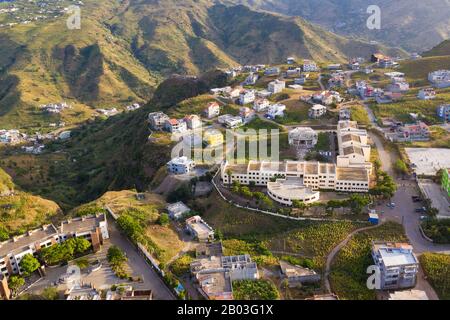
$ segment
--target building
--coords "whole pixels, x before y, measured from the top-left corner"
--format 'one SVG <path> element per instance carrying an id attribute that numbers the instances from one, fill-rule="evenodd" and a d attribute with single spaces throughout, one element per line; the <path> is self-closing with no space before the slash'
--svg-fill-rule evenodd
<path id="1" fill-rule="evenodd" d="M 286 85 L 285 81 L 282 81 L 277 79 L 273 81 L 268 84 L 268 91 L 272 93 L 273 94 L 281 93 L 286 87 Z"/>
<path id="2" fill-rule="evenodd" d="M 429 127 L 423 122 L 419 121 L 419 122 L 412 124 L 406 124 L 397 128 L 396 135 L 394 138 L 395 141 L 428 141 L 431 135 Z"/>
<path id="3" fill-rule="evenodd" d="M 423 100 L 431 100 L 436 98 L 436 93 L 434 89 L 432 88 L 427 88 L 425 89 L 421 89 L 418 94 L 418 99 Z"/>
<path id="4" fill-rule="evenodd" d="M 8 281 L 6 277 L 1 272 L 0 274 L 0 299 L 2 299 L 9 300 L 11 297 L 11 292 L 8 285 Z"/>
<path id="5" fill-rule="evenodd" d="M 175 174 L 185 174 L 190 173 L 195 166 L 196 165 L 194 161 L 190 159 L 189 159 L 185 156 L 181 156 L 183 157 L 178 157 L 173 159 L 167 163 L 167 168 L 168 172 Z"/>
<path id="6" fill-rule="evenodd" d="M 186 124 L 188 129 L 196 129 L 201 127 L 202 125 L 202 123 L 200 117 L 196 115 L 187 115 L 189 116 L 185 116 L 184 121 Z"/>
<path id="7" fill-rule="evenodd" d="M 437 88 L 445 88 L 450 87 L 450 70 L 440 70 L 429 73 L 428 78 L 428 79 L 433 86 Z"/>
<path id="8" fill-rule="evenodd" d="M 279 75 L 281 71 L 280 72 L 280 68 L 276 67 L 270 67 L 265 69 L 264 74 L 267 76 L 277 76 Z"/>
<path id="9" fill-rule="evenodd" d="M 255 118 L 256 114 L 254 110 L 247 107 L 242 107 L 240 108 L 240 112 L 239 114 L 242 119 L 242 121 L 245 125 L 246 124 L 250 122 Z"/>
<path id="10" fill-rule="evenodd" d="M 320 192 L 312 190 L 312 188 L 305 186 L 303 182 L 303 179 L 295 177 L 289 177 L 285 179 L 278 179 L 274 182 L 270 181 L 267 184 L 267 195 L 275 201 L 283 205 L 290 206 L 294 205 L 294 201 L 298 201 L 306 204 L 310 204 L 316 202 L 320 200 Z"/>
<path id="11" fill-rule="evenodd" d="M 351 109 L 349 108 L 341 108 L 339 111 L 339 120 L 351 120 Z"/>
<path id="12" fill-rule="evenodd" d="M 310 60 L 304 60 L 302 69 L 303 69 L 304 72 L 318 72 L 319 70 L 319 68 L 315 62 Z"/>
<path id="13" fill-rule="evenodd" d="M 389 300 L 399 300 L 403 301 L 412 300 L 429 300 L 429 299 L 425 291 L 419 290 L 405 290 L 403 291 L 396 291 L 392 293 L 389 293 L 388 301 Z"/>
<path id="14" fill-rule="evenodd" d="M 441 186 L 445 193 L 450 199 L 450 169 L 445 169 L 443 170 L 442 181 Z"/>
<path id="15" fill-rule="evenodd" d="M 290 145 L 298 148 L 312 148 L 317 144 L 318 140 L 318 133 L 314 130 L 312 128 L 304 127 L 299 127 L 289 131 L 288 138 L 288 140 Z"/>
<path id="16" fill-rule="evenodd" d="M 402 78 L 393 78 L 391 84 L 387 86 L 386 90 L 392 92 L 396 93 L 401 92 L 407 92 L 410 88 L 410 86 L 408 82 L 407 82 Z"/>
<path id="17" fill-rule="evenodd" d="M 280 264 L 281 273 L 285 276 L 288 281 L 288 286 L 292 288 L 303 284 L 319 282 L 322 277 L 313 270 L 295 265 L 293 265 L 285 261 L 280 260 L 279 264 Z"/>
<path id="18" fill-rule="evenodd" d="M 259 75 L 256 73 L 251 72 L 247 77 L 244 82 L 244 85 L 255 85 L 258 79 L 259 79 Z"/>
<path id="19" fill-rule="evenodd" d="M 419 270 L 419 263 L 417 258 L 413 252 L 413 249 L 411 245 L 404 243 L 379 243 L 375 242 L 372 246 L 372 257 L 375 264 L 379 267 L 380 273 L 380 290 L 394 290 L 398 289 L 411 288 L 415 286 L 417 274 Z"/>
<path id="20" fill-rule="evenodd" d="M 184 120 L 170 119 L 168 121 L 167 119 L 164 126 L 167 131 L 171 133 L 182 133 L 187 131 L 187 125 L 185 121 Z"/>
<path id="21" fill-rule="evenodd" d="M 288 65 L 292 65 L 296 63 L 296 61 L 294 57 L 288 57 L 287 59 L 287 63 Z"/>
<path id="22" fill-rule="evenodd" d="M 275 179 L 296 178 L 302 179 L 303 185 L 314 190 L 332 190 L 346 192 L 369 192 L 370 177 L 372 166 L 370 159 L 371 148 L 368 144 L 368 138 L 367 131 L 359 129 L 356 122 L 352 121 L 339 121 L 337 131 L 339 154 L 337 158 L 337 164 L 333 164 L 316 162 L 296 161 L 275 162 L 269 161 L 250 161 L 246 164 L 231 164 L 225 161 L 221 166 L 221 179 L 224 184 L 230 184 L 235 181 L 245 185 L 254 184 L 257 186 L 266 186 Z"/>
<path id="23" fill-rule="evenodd" d="M 327 110 L 327 107 L 319 104 L 314 104 L 309 110 L 309 114 L 308 112 L 309 117 L 313 119 L 317 119 L 321 117 L 326 114 Z"/>
<path id="24" fill-rule="evenodd" d="M 199 285 L 198 291 L 207 299 L 212 300 L 233 300 L 233 293 L 232 282 L 238 280 L 255 280 L 259 279 L 259 274 L 256 263 L 253 262 L 249 255 L 242 255 L 240 256 L 211 256 L 196 260 L 190 266 L 191 272 L 195 277 Z"/>
<path id="25" fill-rule="evenodd" d="M 54 225 L 46 225 L 38 229 L 29 231 L 23 235 L 14 237 L 4 242 L 0 243 L 0 273 L 7 277 L 16 274 L 23 274 L 20 266 L 20 262 L 24 256 L 28 254 L 35 255 L 41 250 L 56 244 L 61 243 L 71 238 L 84 238 L 90 242 L 94 251 L 98 251 L 103 243 L 105 239 L 109 239 L 109 233 L 105 214 L 89 216 L 63 221 L 57 229 Z"/>
<path id="26" fill-rule="evenodd" d="M 211 119 L 216 117 L 220 115 L 220 105 L 216 102 L 210 102 L 207 106 L 203 113 L 206 118 Z"/>
<path id="27" fill-rule="evenodd" d="M 253 90 L 242 90 L 239 97 L 239 102 L 241 105 L 245 105 L 254 102 L 256 97 L 255 96 L 255 91 Z"/>
<path id="28" fill-rule="evenodd" d="M 210 146 L 218 146 L 223 144 L 224 142 L 224 138 L 222 133 L 218 130 L 211 129 L 213 130 L 206 130 L 203 135 L 203 138 L 206 143 Z"/>
<path id="29" fill-rule="evenodd" d="M 243 125 L 242 117 L 238 116 L 234 116 L 227 114 L 228 115 L 219 116 L 218 121 L 221 124 L 230 129 L 238 128 L 239 127 Z"/>
<path id="30" fill-rule="evenodd" d="M 275 119 L 277 117 L 284 117 L 284 111 L 286 110 L 286 106 L 282 104 L 277 104 L 279 103 L 272 105 L 270 105 L 266 114 L 266 118 L 267 117 L 271 119 Z"/>
<path id="31" fill-rule="evenodd" d="M 223 247 L 221 242 L 207 242 L 205 243 L 200 243 L 196 248 L 196 253 L 195 255 L 197 259 L 208 258 L 206 257 L 217 256 L 215 257 L 223 256 Z"/>
<path id="32" fill-rule="evenodd" d="M 167 207 L 167 210 L 170 218 L 177 220 L 181 219 L 185 214 L 190 212 L 191 210 L 190 208 L 186 206 L 182 201 L 171 204 L 170 203 Z"/>
<path id="33" fill-rule="evenodd" d="M 209 226 L 200 216 L 195 216 L 191 217 L 185 221 L 187 231 L 191 234 L 198 240 L 201 242 L 210 241 L 214 240 L 214 229 Z"/>
<path id="34" fill-rule="evenodd" d="M 170 119 L 169 116 L 162 112 L 153 112 L 155 113 L 150 113 L 148 116 L 148 120 L 150 124 L 151 129 L 156 130 L 161 130 L 163 129 L 166 122 L 166 121 Z"/>
<path id="35" fill-rule="evenodd" d="M 26 135 L 22 134 L 21 134 L 19 130 L 0 130 L 0 144 L 8 144 L 12 145 L 17 144 L 23 141 L 26 137 Z"/>
<path id="36" fill-rule="evenodd" d="M 442 105 L 437 108 L 437 116 L 444 121 L 450 122 L 450 104 L 447 105 Z"/>
<path id="37" fill-rule="evenodd" d="M 270 104 L 270 102 L 268 99 L 262 98 L 258 98 L 260 99 L 256 99 L 254 103 L 253 108 L 256 112 L 260 112 L 264 111 L 269 108 Z"/>

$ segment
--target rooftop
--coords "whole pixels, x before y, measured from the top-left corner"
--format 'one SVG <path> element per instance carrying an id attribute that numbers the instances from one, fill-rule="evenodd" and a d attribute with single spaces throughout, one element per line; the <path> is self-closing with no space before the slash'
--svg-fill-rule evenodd
<path id="1" fill-rule="evenodd" d="M 369 174 L 366 168 L 342 168 L 338 167 L 337 169 L 336 167 L 337 180 L 352 181 L 368 181 L 369 179 Z"/>
<path id="2" fill-rule="evenodd" d="M 289 178 L 287 179 L 279 179 L 274 182 L 268 182 L 267 186 L 270 191 L 280 197 L 293 200 L 294 199 L 303 200 L 312 197 L 320 192 L 314 192 L 311 188 L 304 186 L 302 179 L 295 178 Z"/>
<path id="3" fill-rule="evenodd" d="M 62 233 L 79 233 L 88 232 L 93 230 L 99 226 L 100 222 L 106 221 L 106 216 L 103 214 L 96 216 L 88 216 L 69 220 L 61 223 L 59 230 Z"/>
<path id="4" fill-rule="evenodd" d="M 375 243 L 373 246 L 373 251 L 377 253 L 383 263 L 387 267 L 393 267 L 413 264 L 417 264 L 418 260 L 412 251 L 412 246 L 406 243 Z"/>

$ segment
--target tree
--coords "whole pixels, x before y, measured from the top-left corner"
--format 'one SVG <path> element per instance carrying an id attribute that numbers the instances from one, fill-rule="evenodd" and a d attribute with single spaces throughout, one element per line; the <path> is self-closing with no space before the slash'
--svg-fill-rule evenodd
<path id="1" fill-rule="evenodd" d="M 120 248 L 114 245 L 108 249 L 107 256 L 108 262 L 112 265 L 120 265 L 126 262 L 127 260 L 127 258 L 123 252 Z"/>
<path id="2" fill-rule="evenodd" d="M 164 213 L 162 213 L 159 218 L 158 220 L 158 224 L 162 225 L 160 226 L 165 226 L 169 224 L 170 222 L 170 220 L 168 214 Z"/>
<path id="3" fill-rule="evenodd" d="M 394 167 L 395 171 L 400 174 L 403 175 L 409 174 L 408 173 L 408 168 L 405 162 L 404 162 L 400 159 L 399 159 L 395 162 Z"/>
<path id="4" fill-rule="evenodd" d="M 18 289 L 19 289 L 25 284 L 25 280 L 21 277 L 17 275 L 13 275 L 9 278 L 8 283 L 8 285 L 10 289 L 11 289 L 13 293 L 16 293 Z"/>
<path id="5" fill-rule="evenodd" d="M 22 271 L 25 276 L 29 276 L 30 275 L 40 267 L 40 263 L 39 262 L 34 256 L 30 254 L 27 254 L 23 256 L 21 261 L 20 261 L 19 265 L 22 270 Z"/>
<path id="6" fill-rule="evenodd" d="M 361 210 L 370 203 L 370 199 L 368 197 L 359 195 L 360 194 L 353 194 L 348 201 L 349 203 L 350 208 L 351 208 L 353 213 L 358 214 L 359 214 L 363 211 Z"/>

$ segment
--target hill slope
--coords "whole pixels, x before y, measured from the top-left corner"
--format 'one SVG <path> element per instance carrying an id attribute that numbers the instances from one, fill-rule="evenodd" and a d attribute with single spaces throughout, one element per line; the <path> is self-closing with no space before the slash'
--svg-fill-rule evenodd
<path id="1" fill-rule="evenodd" d="M 361 37 L 367 40 L 377 40 L 392 46 L 399 46 L 411 51 L 423 51 L 429 49 L 442 41 L 450 37 L 450 3 L 446 0 L 430 0 L 424 1 L 398 0 L 394 1 L 390 0 L 227 0 L 232 3 L 244 3 L 256 8 L 289 15 L 300 16 L 312 22 L 323 26 L 329 30 L 343 35 Z M 366 12 L 369 5 L 378 5 L 381 10 L 381 21 L 382 25 L 380 30 L 369 30 L 366 26 L 366 22 L 369 16 Z"/>
<path id="2" fill-rule="evenodd" d="M 211 0 L 131 0 L 118 2 L 113 0 L 96 1 L 86 0 L 82 9 L 82 30 L 67 30 L 65 17 L 19 25 L 10 28 L 0 27 L 0 127 L 5 128 L 17 127 L 32 132 L 39 130 L 51 122 L 63 121 L 69 124 L 82 122 L 91 117 L 94 111 L 92 107 L 123 107 L 129 103 L 148 101 L 156 85 L 173 73 L 196 74 L 216 68 L 248 63 L 280 63 L 289 55 L 327 61 L 344 61 L 347 56 L 368 55 L 379 50 L 395 55 L 398 51 L 342 37 L 328 32 L 301 19 L 255 11 L 243 6 L 224 6 Z M 67 101 L 75 107 L 63 112 L 61 116 L 43 114 L 38 107 L 43 104 Z M 17 0 L 14 5 L 29 2 L 22 0 Z M 61 1 L 68 5 L 71 1 Z M 45 0 L 50 3 L 59 1 Z"/>

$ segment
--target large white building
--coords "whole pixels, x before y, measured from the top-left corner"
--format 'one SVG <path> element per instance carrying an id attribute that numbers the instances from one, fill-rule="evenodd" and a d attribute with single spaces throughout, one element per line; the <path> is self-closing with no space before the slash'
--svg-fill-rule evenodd
<path id="1" fill-rule="evenodd" d="M 272 93 L 273 94 L 281 93 L 286 87 L 286 85 L 285 81 L 282 81 L 277 79 L 273 81 L 268 84 L 268 91 Z"/>
<path id="2" fill-rule="evenodd" d="M 221 179 L 225 185 L 236 181 L 244 185 L 254 184 L 258 186 L 268 186 L 269 194 L 275 201 L 291 206 L 293 199 L 310 203 L 318 200 L 318 194 L 312 191 L 325 190 L 333 190 L 343 192 L 352 192 L 365 193 L 369 191 L 372 166 L 370 159 L 370 147 L 367 140 L 367 131 L 358 129 L 356 122 L 348 121 L 340 121 L 337 129 L 338 141 L 340 153 L 337 159 L 337 164 L 301 161 L 274 162 L 270 161 L 250 161 L 245 164 L 232 164 L 225 161 L 221 167 Z M 294 184 L 292 179 L 296 179 Z"/>
<path id="3" fill-rule="evenodd" d="M 248 104 L 254 102 L 256 97 L 255 95 L 255 91 L 253 90 L 243 90 L 240 94 L 239 99 L 239 103 L 242 105 Z"/>
<path id="4" fill-rule="evenodd" d="M 450 70 L 440 70 L 429 73 L 428 78 L 428 79 L 435 87 L 440 88 L 445 88 L 450 87 Z"/>
<path id="5" fill-rule="evenodd" d="M 299 127 L 289 131 L 288 140 L 290 145 L 293 146 L 301 148 L 311 148 L 315 146 L 317 144 L 318 140 L 318 133 L 314 130 L 312 128 L 306 127 Z"/>
<path id="6" fill-rule="evenodd" d="M 191 172 L 191 170 L 195 167 L 195 163 L 193 160 L 189 159 L 185 156 L 181 157 L 178 157 L 173 159 L 167 163 L 167 169 L 170 173 L 179 174 L 185 174 Z"/>

